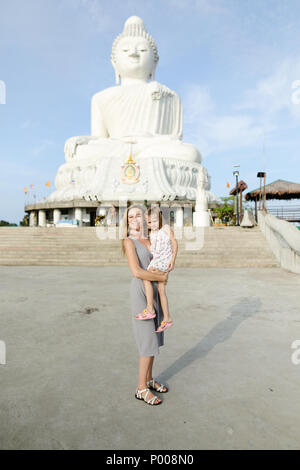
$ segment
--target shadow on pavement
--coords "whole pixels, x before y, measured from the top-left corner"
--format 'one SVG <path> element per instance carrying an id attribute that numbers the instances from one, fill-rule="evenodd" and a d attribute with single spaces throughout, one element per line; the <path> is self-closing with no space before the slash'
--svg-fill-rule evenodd
<path id="1" fill-rule="evenodd" d="M 192 348 L 186 352 L 180 357 L 164 371 L 159 374 L 165 383 L 168 380 L 193 362 L 205 356 L 218 344 L 227 341 L 242 322 L 253 316 L 260 311 L 262 303 L 260 298 L 250 297 L 245 297 L 238 303 L 232 306 L 229 310 L 231 312 L 229 316 L 217 324 Z"/>

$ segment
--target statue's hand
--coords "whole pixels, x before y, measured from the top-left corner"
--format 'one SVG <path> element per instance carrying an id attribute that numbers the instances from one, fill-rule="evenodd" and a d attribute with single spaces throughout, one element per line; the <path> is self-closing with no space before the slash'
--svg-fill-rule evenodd
<path id="1" fill-rule="evenodd" d="M 68 139 L 65 143 L 64 149 L 66 161 L 69 161 L 73 159 L 76 152 L 76 149 L 77 145 L 87 144 L 93 137 L 91 136 L 76 136 Z"/>

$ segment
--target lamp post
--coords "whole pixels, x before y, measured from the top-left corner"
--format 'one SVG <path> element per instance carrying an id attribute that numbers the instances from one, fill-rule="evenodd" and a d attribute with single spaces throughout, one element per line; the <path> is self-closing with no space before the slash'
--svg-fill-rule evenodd
<path id="1" fill-rule="evenodd" d="M 266 176 L 266 172 L 258 172 L 256 176 L 260 178 L 260 183 L 259 202 L 259 210 L 261 210 L 261 201 L 262 203 L 262 207 L 263 211 L 266 211 L 266 192 L 265 188 Z M 262 191 L 262 178 L 264 178 L 263 189 Z"/>
<path id="2" fill-rule="evenodd" d="M 239 226 L 240 223 L 239 218 L 240 220 L 239 213 L 239 209 L 238 192 L 238 181 L 239 171 L 234 169 L 233 174 L 236 178 L 236 196 L 235 194 L 236 200 L 236 226 Z M 239 165 L 235 165 L 233 166 L 239 167 Z"/>

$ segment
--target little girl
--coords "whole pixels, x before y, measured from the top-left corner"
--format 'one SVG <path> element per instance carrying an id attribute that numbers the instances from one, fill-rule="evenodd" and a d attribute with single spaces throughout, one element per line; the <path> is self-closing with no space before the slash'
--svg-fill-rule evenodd
<path id="1" fill-rule="evenodd" d="M 151 250 L 153 257 L 146 269 L 150 271 L 156 269 L 166 272 L 173 270 L 174 268 L 178 245 L 170 226 L 166 224 L 162 227 L 162 214 L 158 207 L 153 208 L 155 209 L 148 208 L 147 214 L 148 218 L 148 227 L 150 231 Z M 161 324 L 155 332 L 161 332 L 172 326 L 173 323 L 169 314 L 168 301 L 166 294 L 166 285 L 162 282 L 158 282 L 158 290 L 161 304 L 164 316 L 164 319 Z M 156 316 L 153 304 L 153 289 L 151 281 L 144 280 L 145 292 L 146 293 L 147 305 L 146 309 L 135 317 L 138 320 L 145 320 L 153 318 Z"/>

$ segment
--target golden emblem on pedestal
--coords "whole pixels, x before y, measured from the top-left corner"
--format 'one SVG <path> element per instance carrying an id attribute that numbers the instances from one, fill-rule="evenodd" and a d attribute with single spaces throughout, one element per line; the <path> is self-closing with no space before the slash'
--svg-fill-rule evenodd
<path id="1" fill-rule="evenodd" d="M 128 159 L 126 160 L 124 165 L 121 166 L 121 179 L 122 183 L 129 184 L 133 184 L 138 182 L 140 173 L 140 168 L 132 158 L 131 154 L 130 154 Z"/>

